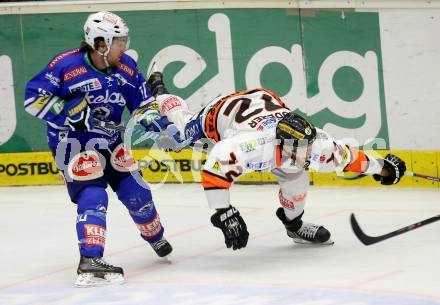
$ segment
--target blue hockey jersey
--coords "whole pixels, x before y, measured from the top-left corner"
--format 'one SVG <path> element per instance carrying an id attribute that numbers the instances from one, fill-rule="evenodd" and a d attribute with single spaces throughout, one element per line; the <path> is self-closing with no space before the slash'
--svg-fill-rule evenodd
<path id="1" fill-rule="evenodd" d="M 28 82 L 25 93 L 25 110 L 32 115 L 46 121 L 48 126 L 48 135 L 49 147 L 55 148 L 59 141 L 68 135 L 67 115 L 64 109 L 65 103 L 81 96 L 85 96 L 94 118 L 104 122 L 110 122 L 117 125 L 121 123 L 123 110 L 126 106 L 131 113 L 142 111 L 153 99 L 153 98 L 144 78 L 138 69 L 134 60 L 126 54 L 122 55 L 119 66 L 107 69 L 106 73 L 96 69 L 90 60 L 85 48 L 76 48 L 59 53 L 54 57 L 44 69 Z M 94 137 L 105 138 L 112 144 L 121 136 L 118 131 L 96 127 L 91 131 Z"/>

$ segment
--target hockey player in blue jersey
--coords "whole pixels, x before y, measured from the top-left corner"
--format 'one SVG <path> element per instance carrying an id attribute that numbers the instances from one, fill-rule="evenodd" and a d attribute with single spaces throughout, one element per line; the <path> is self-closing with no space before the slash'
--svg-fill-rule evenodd
<path id="1" fill-rule="evenodd" d="M 84 40 L 80 47 L 62 52 L 55 56 L 44 69 L 28 82 L 25 95 L 25 110 L 32 115 L 46 121 L 49 146 L 56 161 L 57 166 L 64 176 L 70 198 L 77 206 L 77 220 L 76 227 L 79 245 L 80 261 L 78 268 L 77 286 L 93 286 L 124 282 L 122 268 L 113 266 L 103 260 L 106 232 L 106 213 L 108 202 L 108 196 L 105 189 L 109 185 L 124 205 L 138 228 L 142 238 L 150 244 L 159 257 L 163 257 L 171 253 L 172 247 L 164 237 L 164 230 L 153 202 L 151 191 L 146 183 L 138 183 L 130 173 L 137 171 L 136 163 L 124 145 L 119 130 L 109 129 L 101 126 L 121 124 L 123 109 L 127 108 L 135 119 L 146 128 L 159 127 L 166 129 L 168 122 L 160 117 L 153 97 L 166 91 L 159 73 L 153 73 L 147 83 L 138 69 L 134 60 L 123 52 L 129 47 L 129 30 L 124 20 L 115 14 L 108 12 L 99 12 L 89 16 L 84 25 Z"/>

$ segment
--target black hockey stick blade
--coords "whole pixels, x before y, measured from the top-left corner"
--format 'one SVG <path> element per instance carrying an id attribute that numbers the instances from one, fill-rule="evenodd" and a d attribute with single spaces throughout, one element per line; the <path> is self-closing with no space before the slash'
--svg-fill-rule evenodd
<path id="1" fill-rule="evenodd" d="M 353 231 L 356 236 L 363 244 L 367 246 L 375 243 L 381 241 L 381 239 L 376 237 L 369 236 L 364 233 L 360 227 L 353 213 L 351 213 L 350 218 L 351 226 Z"/>
<path id="2" fill-rule="evenodd" d="M 421 221 L 402 228 L 386 234 L 378 236 L 370 236 L 364 233 L 360 227 L 353 213 L 351 213 L 350 218 L 351 226 L 356 237 L 365 245 L 370 245 L 396 236 L 418 228 L 436 221 L 440 221 L 440 215 L 435 216 Z"/>

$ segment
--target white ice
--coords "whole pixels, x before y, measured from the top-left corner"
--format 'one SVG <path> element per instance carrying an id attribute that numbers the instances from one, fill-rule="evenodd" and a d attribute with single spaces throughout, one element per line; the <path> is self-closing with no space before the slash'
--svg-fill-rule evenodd
<path id="1" fill-rule="evenodd" d="M 264 305 L 268 304 L 337 305 L 421 305 L 440 304 L 440 221 L 368 247 L 362 245 L 352 233 L 349 223 L 349 214 L 354 211 L 364 231 L 371 235 L 380 235 L 440 213 L 440 192 L 434 189 L 334 188 L 311 187 L 303 219 L 326 226 L 332 233 L 335 245 L 320 247 L 294 244 L 286 235 L 284 228 L 275 215 L 278 202 L 276 185 L 251 186 L 234 185 L 231 192 L 232 203 L 240 210 L 248 225 L 250 239 L 247 248 L 237 251 L 225 248 L 222 233 L 209 222 L 212 211 L 208 209 L 202 189 L 198 184 L 172 184 L 155 187 L 153 195 L 166 230 L 166 235 L 174 248 L 170 263 L 157 257 L 152 250 L 140 237 L 125 208 L 110 191 L 107 240 L 105 256 L 108 262 L 123 267 L 126 275 L 126 284 L 99 288 L 81 289 L 73 287 L 79 257 L 75 229 L 75 205 L 70 203 L 64 186 L 18 187 L 0 187 L 0 264 L 0 304 L 49 305 L 85 304 L 218 305 Z"/>

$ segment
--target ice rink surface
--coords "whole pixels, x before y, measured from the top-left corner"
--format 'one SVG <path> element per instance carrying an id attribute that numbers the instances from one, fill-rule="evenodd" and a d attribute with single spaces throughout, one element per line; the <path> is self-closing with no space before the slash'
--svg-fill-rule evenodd
<path id="1" fill-rule="evenodd" d="M 247 223 L 250 236 L 248 246 L 240 252 L 225 248 L 221 232 L 210 224 L 210 214 L 201 186 L 197 184 L 176 185 L 153 186 L 153 195 L 166 230 L 165 234 L 174 247 L 171 263 L 157 257 L 152 250 L 141 238 L 124 207 L 111 192 L 108 213 L 108 227 L 105 257 L 109 263 L 123 267 L 126 275 L 126 284 L 96 288 L 81 289 L 73 287 L 79 258 L 75 229 L 75 206 L 70 203 L 64 186 L 26 187 L 0 187 L 0 235 L 1 239 L 0 304 L 16 305 L 83 304 L 114 304 L 233 305 L 299 304 L 304 305 L 421 305 L 440 304 L 440 221 L 368 247 L 361 244 L 352 233 L 349 223 L 349 212 L 354 212 L 366 234 L 380 235 L 440 213 L 440 191 L 432 189 L 338 188 L 311 187 L 303 219 L 324 225 L 331 231 L 335 244 L 331 246 L 316 246 L 296 245 L 287 237 L 283 226 L 275 215 L 278 202 L 276 185 L 249 186 L 234 185 L 231 192 L 232 202 L 240 211 Z"/>

